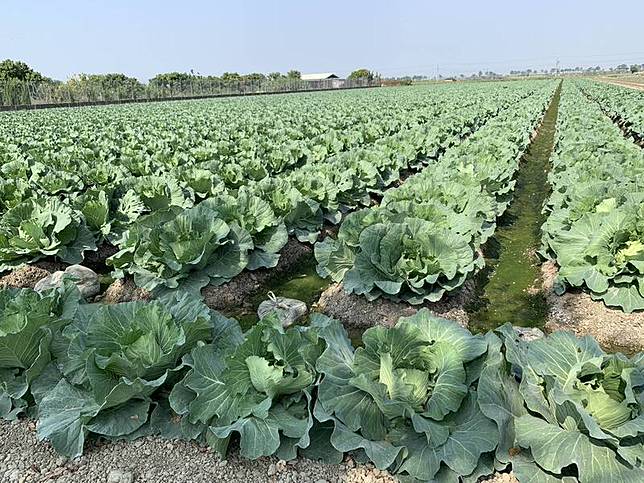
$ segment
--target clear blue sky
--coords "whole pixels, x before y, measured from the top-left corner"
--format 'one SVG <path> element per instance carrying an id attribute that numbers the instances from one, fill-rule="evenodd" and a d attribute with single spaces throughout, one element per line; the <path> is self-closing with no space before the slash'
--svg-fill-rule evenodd
<path id="1" fill-rule="evenodd" d="M 178 70 L 218 75 L 225 71 L 250 72 L 284 71 L 294 68 L 306 73 L 331 71 L 343 74 L 363 66 L 387 75 L 434 74 L 438 63 L 442 74 L 465 73 L 489 70 L 505 72 L 511 69 L 552 67 L 558 57 L 562 66 L 612 65 L 644 62 L 644 1 L 547 0 L 538 2 L 506 1 L 379 1 L 242 0 L 214 1 L 117 0 L 107 1 L 77 0 L 5 0 L 0 10 L 0 58 L 22 59 L 49 77 L 64 79 L 75 73 L 122 72 L 145 80 L 157 73 Z"/>

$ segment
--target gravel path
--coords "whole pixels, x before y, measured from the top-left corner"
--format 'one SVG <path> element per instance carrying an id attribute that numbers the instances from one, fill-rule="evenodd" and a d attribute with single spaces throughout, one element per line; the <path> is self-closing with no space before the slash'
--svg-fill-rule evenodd
<path id="1" fill-rule="evenodd" d="M 218 482 L 271 483 L 388 483 L 397 481 L 387 473 L 377 470 L 371 465 L 357 465 L 350 459 L 339 465 L 329 465 L 301 458 L 290 462 L 281 461 L 275 458 L 264 458 L 253 461 L 242 459 L 234 452 L 225 461 L 207 448 L 190 442 L 145 438 L 131 443 L 121 442 L 88 445 L 84 456 L 72 461 L 60 456 L 46 443 L 37 441 L 34 421 L 20 421 L 8 422 L 0 420 L 0 483 L 50 482 L 63 483 L 184 483 Z"/>
<path id="2" fill-rule="evenodd" d="M 262 458 L 254 461 L 243 459 L 234 451 L 224 460 L 208 448 L 191 442 L 150 438 L 143 438 L 134 442 L 94 442 L 86 445 L 85 454 L 76 460 L 69 460 L 57 454 L 49 444 L 37 441 L 34 421 L 24 420 L 9 422 L 0 419 L 0 483 L 212 483 L 216 482 L 243 483 L 392 483 L 399 481 L 385 471 L 378 470 L 371 464 L 357 464 L 348 456 L 342 464 L 334 465 L 326 464 L 302 458 L 287 462 L 273 458 Z M 512 474 L 498 473 L 480 481 L 491 483 L 518 483 Z"/>

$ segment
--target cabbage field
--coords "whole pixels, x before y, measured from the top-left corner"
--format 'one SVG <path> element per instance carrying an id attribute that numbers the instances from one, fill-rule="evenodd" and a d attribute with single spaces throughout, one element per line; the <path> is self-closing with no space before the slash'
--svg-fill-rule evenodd
<path id="1" fill-rule="evenodd" d="M 347 453 L 405 481 L 474 482 L 496 472 L 512 472 L 520 482 L 643 482 L 644 470 L 644 346 L 623 354 L 601 344 L 584 330 L 529 333 L 524 327 L 544 329 L 548 300 L 541 287 L 541 263 L 553 267 L 552 294 L 584 297 L 598 310 L 640 322 L 644 305 L 644 92 L 591 80 L 548 79 L 504 82 L 454 83 L 329 92 L 0 113 L 0 419 L 35 418 L 38 436 L 65 457 L 80 457 L 88 440 L 132 440 L 146 436 L 192 440 L 224 455 L 233 450 L 249 460 L 274 455 L 286 461 L 300 456 L 338 464 Z M 97 271 L 96 289 L 90 296 L 72 276 L 42 286 L 42 276 L 79 264 Z M 295 286 L 309 313 L 292 325 L 284 322 L 287 303 L 279 300 Z M 539 186 L 525 182 L 526 164 L 534 162 L 544 181 Z M 470 314 L 466 321 L 442 318 L 444 304 Z M 261 318 L 255 315 L 260 301 L 270 297 L 277 308 Z M 485 288 L 497 275 L 501 296 L 487 298 Z M 361 331 L 349 326 L 338 311 L 364 320 Z M 504 315 L 481 322 L 476 318 L 498 307 Z M 116 301 L 110 298 L 116 285 L 131 290 Z M 334 289 L 336 312 L 321 302 Z M 514 308 L 535 302 L 540 306 L 531 312 Z M 26 283 L 19 278 L 34 272 L 42 275 Z M 501 256 L 511 244 L 518 255 Z"/>

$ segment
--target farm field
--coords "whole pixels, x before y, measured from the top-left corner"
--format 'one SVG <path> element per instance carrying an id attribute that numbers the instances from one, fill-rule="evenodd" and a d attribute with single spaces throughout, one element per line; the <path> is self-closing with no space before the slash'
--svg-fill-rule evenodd
<path id="1" fill-rule="evenodd" d="M 211 460 L 193 475 L 195 481 L 222 479 L 257 481 L 437 481 L 642 482 L 644 473 L 644 91 L 589 79 L 547 79 L 505 82 L 460 82 L 344 91 L 0 113 L 0 416 L 7 453 L 36 447 L 40 464 L 13 468 L 0 478 L 34 481 L 104 478 L 111 452 L 136 454 L 129 467 L 151 481 L 171 481 L 173 469 L 145 468 L 143 451 L 169 451 L 165 458 Z"/>
<path id="2" fill-rule="evenodd" d="M 635 75 L 617 75 L 603 76 L 599 78 L 602 81 L 610 84 L 614 84 L 620 86 L 624 86 L 640 90 L 644 89 L 644 76 L 640 74 Z"/>

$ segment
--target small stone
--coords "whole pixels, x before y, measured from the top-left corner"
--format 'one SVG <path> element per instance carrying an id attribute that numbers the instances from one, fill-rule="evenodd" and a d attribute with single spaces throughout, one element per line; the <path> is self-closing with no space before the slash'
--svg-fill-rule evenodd
<path id="1" fill-rule="evenodd" d="M 139 448 L 144 445 L 144 441 L 142 440 L 138 440 L 134 442 L 134 446 L 137 448 Z"/>
<path id="2" fill-rule="evenodd" d="M 8 480 L 10 482 L 18 482 L 20 478 L 20 470 L 16 469 L 9 473 Z"/>
<path id="3" fill-rule="evenodd" d="M 111 470 L 108 474 L 107 479 L 107 483 L 133 483 L 134 479 L 133 475 L 130 471 L 115 470 Z"/>
<path id="4" fill-rule="evenodd" d="M 55 463 L 56 467 L 60 467 L 64 466 L 67 461 L 67 458 L 63 456 L 59 456 L 58 458 L 57 456 Z"/>
<path id="5" fill-rule="evenodd" d="M 314 483 L 329 483 L 328 480 L 324 479 L 319 479 Z"/>
<path id="6" fill-rule="evenodd" d="M 277 469 L 275 464 L 270 464 L 267 472 L 268 476 L 272 476 L 276 474 L 277 473 Z"/>
<path id="7" fill-rule="evenodd" d="M 174 445 L 172 443 L 168 443 L 167 445 L 166 443 L 166 449 L 171 450 L 175 449 L 174 448 Z"/>
<path id="8" fill-rule="evenodd" d="M 75 284 L 78 288 L 83 298 L 88 299 L 92 298 L 100 292 L 100 284 L 98 275 L 92 270 L 81 265 L 71 265 L 63 271 L 58 271 L 38 281 L 35 285 L 34 290 L 38 292 L 62 286 L 64 278 L 68 277 L 72 279 Z"/>
<path id="9" fill-rule="evenodd" d="M 223 460 L 218 463 L 219 468 L 220 467 L 224 467 L 227 466 L 228 462 L 227 460 Z"/>

